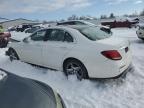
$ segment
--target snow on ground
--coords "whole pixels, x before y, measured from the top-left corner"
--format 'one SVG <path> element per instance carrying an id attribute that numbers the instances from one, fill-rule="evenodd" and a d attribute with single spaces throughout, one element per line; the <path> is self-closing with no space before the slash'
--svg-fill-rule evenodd
<path id="1" fill-rule="evenodd" d="M 59 93 L 60 93 L 64 100 L 68 108 L 143 108 L 144 104 L 144 42 L 137 38 L 136 33 L 136 29 L 113 29 L 114 35 L 118 37 L 123 38 L 130 40 L 131 44 L 131 47 L 133 55 L 133 69 L 129 71 L 126 77 L 127 78 L 121 78 L 113 80 L 86 80 L 78 81 L 75 76 L 71 76 L 67 79 L 62 72 L 52 71 L 52 70 L 36 67 L 29 65 L 29 64 L 18 61 L 10 62 L 8 58 L 4 55 L 4 51 L 8 49 L 0 49 L 0 67 L 20 76 L 26 77 L 38 80 L 43 82 L 49 85 Z"/>

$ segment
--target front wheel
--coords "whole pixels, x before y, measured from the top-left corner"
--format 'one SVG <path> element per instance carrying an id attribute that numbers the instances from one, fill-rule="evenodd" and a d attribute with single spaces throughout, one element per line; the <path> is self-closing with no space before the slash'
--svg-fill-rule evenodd
<path id="1" fill-rule="evenodd" d="M 7 46 L 8 42 L 3 39 L 1 39 L 0 42 L 0 48 L 5 48 Z"/>
<path id="2" fill-rule="evenodd" d="M 15 50 L 13 49 L 9 49 L 9 55 L 10 61 L 17 60 L 19 60 L 19 58 Z"/>
<path id="3" fill-rule="evenodd" d="M 73 60 L 67 60 L 64 64 L 64 72 L 66 76 L 73 74 L 75 74 L 77 77 L 77 79 L 82 80 L 83 79 L 87 79 L 88 77 L 87 69 L 85 67 L 82 63 L 77 60 L 71 59 Z"/>

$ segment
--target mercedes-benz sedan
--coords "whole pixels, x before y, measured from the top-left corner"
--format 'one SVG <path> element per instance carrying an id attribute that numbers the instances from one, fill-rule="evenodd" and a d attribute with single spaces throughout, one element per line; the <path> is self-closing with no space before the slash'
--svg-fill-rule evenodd
<path id="1" fill-rule="evenodd" d="M 93 78 L 111 78 L 116 77 L 122 74 L 129 66 L 131 62 L 131 56 L 130 45 L 128 41 L 114 37 L 113 38 L 112 34 L 105 31 L 100 27 L 88 26 L 65 26 L 67 27 L 61 26 L 55 27 L 53 27 L 37 31 L 30 36 L 26 38 L 21 42 L 16 43 L 12 43 L 9 45 L 9 49 L 7 53 L 7 55 L 9 55 L 11 60 L 15 59 L 19 59 L 22 61 L 54 69 L 62 71 L 67 75 L 72 74 L 76 74 L 78 79 Z"/>

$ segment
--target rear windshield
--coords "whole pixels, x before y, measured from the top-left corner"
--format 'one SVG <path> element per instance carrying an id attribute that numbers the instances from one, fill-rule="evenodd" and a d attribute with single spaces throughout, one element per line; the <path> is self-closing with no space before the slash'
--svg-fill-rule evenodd
<path id="1" fill-rule="evenodd" d="M 82 34 L 89 39 L 93 41 L 104 39 L 109 37 L 113 34 L 112 33 L 107 31 L 102 28 L 104 27 L 83 27 L 81 28 L 77 28 L 78 31 Z"/>

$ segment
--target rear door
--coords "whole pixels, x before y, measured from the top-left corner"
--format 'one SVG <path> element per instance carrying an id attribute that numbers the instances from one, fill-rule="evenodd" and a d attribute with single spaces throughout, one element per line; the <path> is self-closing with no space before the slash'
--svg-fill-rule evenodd
<path id="1" fill-rule="evenodd" d="M 59 29 L 48 29 L 45 41 L 45 44 L 43 48 L 43 61 L 45 66 L 51 68 L 56 69 L 60 69 L 61 67 L 61 65 L 65 56 L 69 53 L 74 46 L 75 45 L 74 40 L 74 38 L 70 35 L 71 34 L 63 30 Z"/>

